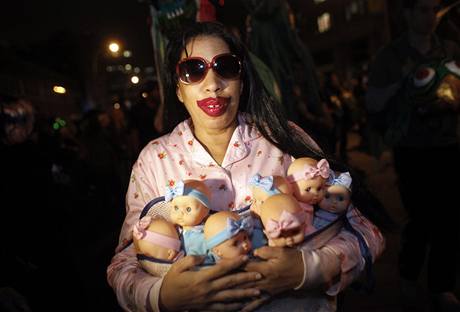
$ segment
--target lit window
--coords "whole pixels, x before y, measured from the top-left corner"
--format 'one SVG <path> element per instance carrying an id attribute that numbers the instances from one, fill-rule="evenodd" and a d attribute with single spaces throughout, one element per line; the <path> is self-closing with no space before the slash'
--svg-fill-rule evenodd
<path id="1" fill-rule="evenodd" d="M 331 27 L 331 17 L 329 13 L 325 12 L 317 18 L 318 30 L 321 33 L 328 31 Z"/>

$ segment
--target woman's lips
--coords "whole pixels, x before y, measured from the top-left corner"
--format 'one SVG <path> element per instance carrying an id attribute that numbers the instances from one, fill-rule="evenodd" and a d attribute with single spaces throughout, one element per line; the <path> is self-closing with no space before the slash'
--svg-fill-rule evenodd
<path id="1" fill-rule="evenodd" d="M 214 98 L 211 97 L 200 100 L 197 101 L 198 107 L 202 109 L 208 116 L 215 117 L 222 115 L 225 112 L 229 102 L 230 98 L 224 97 L 220 97 Z"/>

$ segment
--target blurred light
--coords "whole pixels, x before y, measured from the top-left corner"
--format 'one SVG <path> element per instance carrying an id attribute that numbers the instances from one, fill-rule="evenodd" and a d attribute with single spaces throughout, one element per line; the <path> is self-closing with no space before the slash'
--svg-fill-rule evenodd
<path id="1" fill-rule="evenodd" d="M 328 31 L 331 27 L 331 15 L 327 12 L 324 13 L 318 17 L 317 16 L 318 31 L 321 33 Z"/>
<path id="2" fill-rule="evenodd" d="M 113 106 L 115 110 L 116 108 L 117 110 L 121 108 L 119 107 L 121 107 L 119 103 L 117 102 L 116 104 L 115 102 Z"/>
<path id="3" fill-rule="evenodd" d="M 142 92 L 142 96 L 143 98 L 147 98 L 148 97 L 148 93 L 146 92 Z"/>
<path id="4" fill-rule="evenodd" d="M 64 94 L 66 93 L 66 89 L 64 87 L 60 86 L 53 86 L 53 91 L 56 93 L 60 94 Z"/>
<path id="5" fill-rule="evenodd" d="M 55 131 L 56 129 L 56 131 L 66 126 L 66 121 L 63 119 L 59 117 L 57 117 L 54 121 L 52 126 Z"/>
<path id="6" fill-rule="evenodd" d="M 125 70 L 128 71 L 132 70 L 132 65 L 130 64 L 126 64 L 124 67 Z"/>
<path id="7" fill-rule="evenodd" d="M 140 74 L 140 70 L 141 71 L 139 67 L 135 67 L 134 69 L 134 73 L 138 74 L 139 72 Z"/>
<path id="8" fill-rule="evenodd" d="M 106 69 L 107 72 L 112 72 L 114 70 L 113 66 L 107 66 Z"/>
<path id="9" fill-rule="evenodd" d="M 120 47 L 118 43 L 114 42 L 113 42 L 111 43 L 110 43 L 108 47 L 111 52 L 116 53 L 119 51 Z"/>
<path id="10" fill-rule="evenodd" d="M 139 83 L 139 77 L 137 76 L 133 76 L 131 77 L 131 81 L 134 85 L 135 84 Z"/>
<path id="11" fill-rule="evenodd" d="M 128 50 L 124 50 L 126 51 L 123 51 L 123 56 L 126 58 L 128 58 L 132 56 L 132 52 Z"/>

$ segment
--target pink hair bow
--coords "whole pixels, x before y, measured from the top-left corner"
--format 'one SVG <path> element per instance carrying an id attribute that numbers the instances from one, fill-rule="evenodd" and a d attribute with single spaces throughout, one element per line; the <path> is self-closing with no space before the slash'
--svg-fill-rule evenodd
<path id="1" fill-rule="evenodd" d="M 134 226 L 133 231 L 133 235 L 136 239 L 140 240 L 143 239 L 146 235 L 146 230 L 150 224 L 152 220 L 151 216 L 145 216 L 139 220 Z"/>
<path id="2" fill-rule="evenodd" d="M 322 178 L 326 179 L 329 177 L 330 173 L 330 168 L 329 164 L 326 159 L 321 159 L 317 164 L 316 166 L 305 165 L 304 170 L 301 172 L 297 172 L 290 175 L 287 178 L 290 183 L 304 179 L 308 180 L 313 178 L 317 176 L 321 176 Z"/>
<path id="3" fill-rule="evenodd" d="M 278 238 L 281 234 L 281 232 L 287 230 L 294 229 L 305 223 L 306 217 L 306 213 L 303 211 L 298 212 L 293 214 L 285 210 L 284 209 L 281 215 L 279 221 L 273 220 L 274 219 L 269 219 L 265 228 L 266 234 L 271 238 Z"/>

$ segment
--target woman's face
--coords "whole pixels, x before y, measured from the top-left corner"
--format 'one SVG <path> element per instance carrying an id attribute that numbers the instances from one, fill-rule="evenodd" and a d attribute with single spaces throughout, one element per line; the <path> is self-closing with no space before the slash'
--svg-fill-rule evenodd
<path id="1" fill-rule="evenodd" d="M 210 68 L 202 81 L 190 84 L 185 84 L 179 80 L 177 87 L 177 95 L 180 101 L 184 104 L 192 119 L 194 125 L 195 131 L 219 131 L 236 126 L 236 118 L 242 86 L 240 79 L 225 79 L 219 76 Z M 225 53 L 230 53 L 230 49 L 222 39 L 212 36 L 200 36 L 191 40 L 187 45 L 187 50 L 189 57 L 201 57 L 209 63 L 217 55 Z M 181 54 L 181 60 L 186 58 L 185 51 Z"/>

